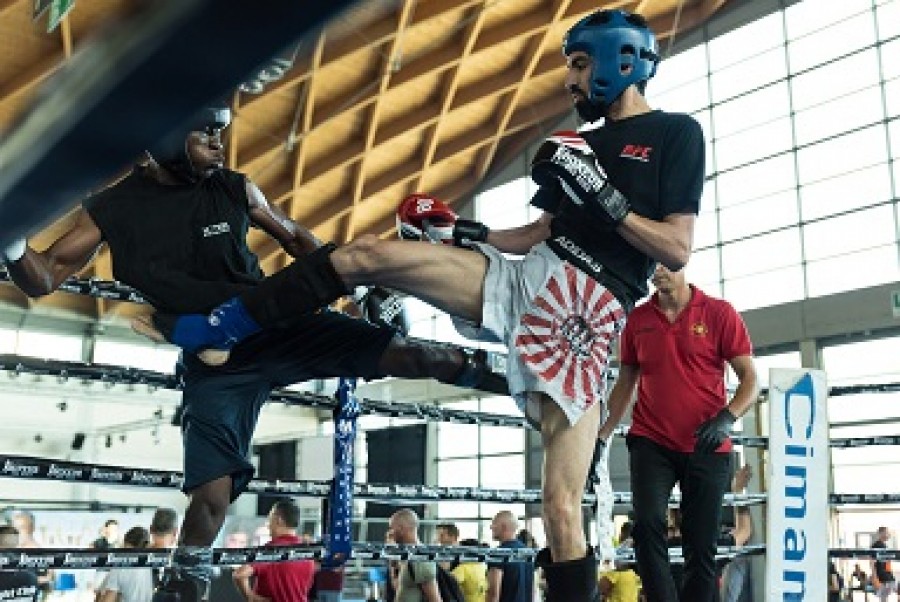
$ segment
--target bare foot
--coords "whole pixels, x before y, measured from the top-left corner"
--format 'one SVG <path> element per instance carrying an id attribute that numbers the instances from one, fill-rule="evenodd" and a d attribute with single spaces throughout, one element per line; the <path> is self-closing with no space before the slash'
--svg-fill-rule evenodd
<path id="1" fill-rule="evenodd" d="M 206 349 L 197 353 L 197 357 L 204 363 L 210 366 L 219 366 L 224 364 L 229 360 L 230 354 L 230 350 Z"/>
<path id="2" fill-rule="evenodd" d="M 132 319 L 130 324 L 133 331 L 154 341 L 160 343 L 168 342 L 161 332 L 156 328 L 150 316 L 139 316 Z M 204 363 L 210 366 L 219 366 L 225 364 L 228 360 L 230 356 L 230 350 L 206 349 L 197 353 L 197 357 Z"/>

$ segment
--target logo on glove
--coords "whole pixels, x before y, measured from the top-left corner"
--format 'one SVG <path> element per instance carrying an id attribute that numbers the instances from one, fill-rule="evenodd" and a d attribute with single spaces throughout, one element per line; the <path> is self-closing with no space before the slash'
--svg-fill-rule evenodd
<path id="1" fill-rule="evenodd" d="M 407 196 L 400 204 L 396 213 L 398 235 L 401 239 L 410 240 L 427 241 L 436 243 L 453 244 L 453 229 L 458 215 L 444 202 L 432 196 L 417 193 Z"/>

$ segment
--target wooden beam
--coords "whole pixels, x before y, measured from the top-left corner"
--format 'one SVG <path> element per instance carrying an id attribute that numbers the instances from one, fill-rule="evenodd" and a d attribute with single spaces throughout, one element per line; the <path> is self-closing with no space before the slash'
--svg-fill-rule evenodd
<path id="1" fill-rule="evenodd" d="M 396 33 L 396 17 L 392 14 L 365 26 L 362 30 L 355 30 L 335 41 L 324 55 L 320 68 L 325 69 L 333 63 L 341 60 L 354 51 L 381 45 L 390 42 Z M 484 0 L 434 0 L 417 6 L 410 26 L 419 25 L 433 19 L 439 18 L 453 11 L 482 3 Z M 311 72 L 308 68 L 298 66 L 291 69 L 278 81 L 267 87 L 267 93 L 294 86 L 309 77 Z M 247 105 L 253 104 L 261 99 L 258 95 L 248 98 Z"/>
<path id="2" fill-rule="evenodd" d="M 457 68 L 462 58 L 464 45 L 453 44 L 446 46 L 440 46 L 408 62 L 396 73 L 392 75 L 387 90 L 391 90 L 425 76 L 431 76 Z M 469 55 L 474 59 L 479 53 L 488 52 L 493 48 L 483 42 L 487 39 L 506 42 L 517 40 L 540 33 L 546 33 L 550 27 L 548 20 L 550 14 L 542 5 L 535 10 L 485 30 L 479 36 Z M 378 97 L 378 85 L 380 74 L 376 74 L 370 87 L 369 94 L 360 96 L 350 103 L 344 98 L 334 101 L 316 112 L 322 116 L 313 120 L 312 130 L 330 118 L 362 110 L 374 104 Z M 279 151 L 284 146 L 279 141 L 287 138 L 287 131 L 275 132 L 272 137 L 261 141 L 250 150 L 241 162 L 244 166 L 259 161 L 268 162 L 272 153 Z M 571 14 L 565 18 L 574 19 L 582 14 L 575 14 Z"/>
<path id="3" fill-rule="evenodd" d="M 0 106 L 6 104 L 16 97 L 29 91 L 44 81 L 60 67 L 65 59 L 65 54 L 61 48 L 42 58 L 38 61 L 0 85 Z"/>
<path id="4" fill-rule="evenodd" d="M 73 49 L 73 43 L 70 20 L 67 14 L 62 20 L 59 28 L 65 59 L 69 59 L 72 55 Z"/>
<path id="5" fill-rule="evenodd" d="M 19 0 L 0 0 L 0 17 L 18 4 L 28 5 L 28 11 L 31 7 L 31 2 L 23 3 L 19 2 Z"/>
<path id="6" fill-rule="evenodd" d="M 351 193 L 352 199 L 352 207 L 345 224 L 344 242 L 351 240 L 355 234 L 355 216 L 352 208 L 360 203 L 367 176 L 368 159 L 374 144 L 381 116 L 381 110 L 385 94 L 389 87 L 393 74 L 401 69 L 401 65 L 395 64 L 399 57 L 400 45 L 404 33 L 409 26 L 416 0 L 403 0 L 396 15 L 395 34 L 390 43 L 386 44 L 386 50 L 383 54 L 381 76 L 375 102 L 367 119 L 365 132 L 363 137 L 364 141 L 363 154 L 358 162 Z"/>
<path id="7" fill-rule="evenodd" d="M 548 100 L 521 108 L 514 113 L 504 135 L 511 135 L 542 122 L 550 115 L 556 115 L 571 107 L 571 101 L 565 94 L 559 94 Z M 491 143 L 493 135 L 497 135 L 494 124 L 488 124 L 441 145 L 436 153 L 432 166 L 436 166 L 441 162 L 453 159 L 466 152 L 475 152 Z M 303 225 L 313 231 L 323 223 L 346 216 L 352 207 L 347 189 L 322 202 L 317 210 L 303 221 Z M 368 198 L 374 197 L 381 191 L 396 185 L 401 182 L 410 181 L 418 175 L 418 169 L 406 163 L 369 182 L 366 186 L 362 204 Z M 275 241 L 267 241 L 255 246 L 253 250 L 259 256 L 261 261 L 267 261 L 271 254 L 282 249 Z M 478 183 L 474 178 L 465 178 L 465 190 L 473 190 Z M 442 194 L 440 189 L 435 194 Z"/>
<path id="8" fill-rule="evenodd" d="M 464 62 L 467 57 L 471 54 L 485 21 L 488 6 L 482 5 L 471 10 L 475 13 L 467 16 L 469 23 L 464 38 L 461 54 L 459 60 L 444 84 L 439 112 L 435 122 L 428 132 L 423 146 L 420 172 L 414 190 L 425 190 L 425 179 L 434 157 L 440 137 L 442 125 L 451 107 L 457 92 Z"/>
<path id="9" fill-rule="evenodd" d="M 317 37 L 315 46 L 310 60 L 309 71 L 309 76 L 305 81 L 305 87 L 297 106 L 295 122 L 299 121 L 299 133 L 296 132 L 297 124 L 293 125 L 288 145 L 294 144 L 294 176 L 291 188 L 292 192 L 286 207 L 286 213 L 289 217 L 294 215 L 297 196 L 296 192 L 303 181 L 307 157 L 308 144 L 307 137 L 311 130 L 315 104 L 316 86 L 320 79 L 320 73 L 319 69 L 322 59 L 326 38 L 324 29 Z"/>
<path id="10" fill-rule="evenodd" d="M 506 102 L 506 106 L 497 120 L 497 131 L 483 155 L 481 164 L 477 168 L 476 182 L 480 182 L 489 170 L 498 145 L 503 137 L 517 107 L 529 80 L 539 65 L 543 49 L 549 42 L 549 25 L 542 33 L 536 34 L 528 45 L 529 50 L 526 56 L 523 76 L 519 84 L 511 93 Z M 551 25 L 561 21 L 569 8 L 571 0 L 557 0 L 550 17 Z"/>

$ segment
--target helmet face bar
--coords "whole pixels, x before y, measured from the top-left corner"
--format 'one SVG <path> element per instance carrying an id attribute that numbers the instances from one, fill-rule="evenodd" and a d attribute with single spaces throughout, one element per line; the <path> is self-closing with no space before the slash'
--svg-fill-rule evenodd
<path id="1" fill-rule="evenodd" d="M 611 104 L 617 100 L 628 86 L 650 79 L 654 76 L 659 59 L 656 38 L 641 17 L 619 10 L 601 10 L 582 19 L 568 31 L 563 44 L 563 52 L 566 56 L 577 51 L 585 52 L 592 60 L 591 88 L 587 90 L 589 102 L 596 107 L 602 116 L 606 114 Z"/>
<path id="2" fill-rule="evenodd" d="M 194 122 L 190 127 L 190 131 L 201 131 L 210 134 L 218 133 L 229 126 L 232 118 L 231 109 L 227 107 L 220 107 L 209 107 L 201 111 Z"/>

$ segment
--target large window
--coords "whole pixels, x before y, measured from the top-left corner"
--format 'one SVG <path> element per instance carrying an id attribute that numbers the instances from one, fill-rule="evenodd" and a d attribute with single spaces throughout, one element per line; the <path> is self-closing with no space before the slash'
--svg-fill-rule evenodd
<path id="1" fill-rule="evenodd" d="M 714 169 L 710 174 L 697 227 L 691 277 L 711 291 L 718 290 L 743 310 L 900 280 L 898 256 L 898 157 L 900 153 L 900 66 L 894 58 L 900 51 L 900 0 L 855 1 L 805 0 L 697 46 L 663 62 L 648 91 L 652 103 L 666 109 L 688 111 L 704 124 L 711 116 L 710 137 Z M 693 75 L 709 72 L 709 76 L 689 77 L 683 71 L 689 66 Z"/>
<path id="2" fill-rule="evenodd" d="M 900 364 L 896 361 L 900 354 L 900 337 L 895 337 L 823 347 L 822 352 L 823 363 L 828 375 L 829 385 L 896 382 L 900 377 Z M 900 429 L 900 392 L 882 392 L 835 396 L 830 398 L 828 404 L 831 438 L 868 436 L 896 435 Z M 832 450 L 834 477 L 834 491 L 842 493 L 900 493 L 900 484 L 894 479 L 885 479 L 883 475 L 896 474 L 900 466 L 900 457 L 895 446 L 871 446 L 865 447 Z"/>
<path id="3" fill-rule="evenodd" d="M 437 427 L 438 433 L 437 460 L 437 482 L 439 486 L 521 490 L 525 484 L 524 450 L 525 442 L 525 431 L 521 428 L 440 423 Z M 524 504 L 507 504 L 442 502 L 438 507 L 438 518 L 456 521 L 463 538 L 470 537 L 486 542 L 490 540 L 489 524 L 494 515 L 501 510 L 510 510 L 521 518 L 525 512 Z M 518 410 L 510 397 L 491 397 L 477 400 L 449 403 L 447 407 L 497 414 L 518 415 Z"/>

